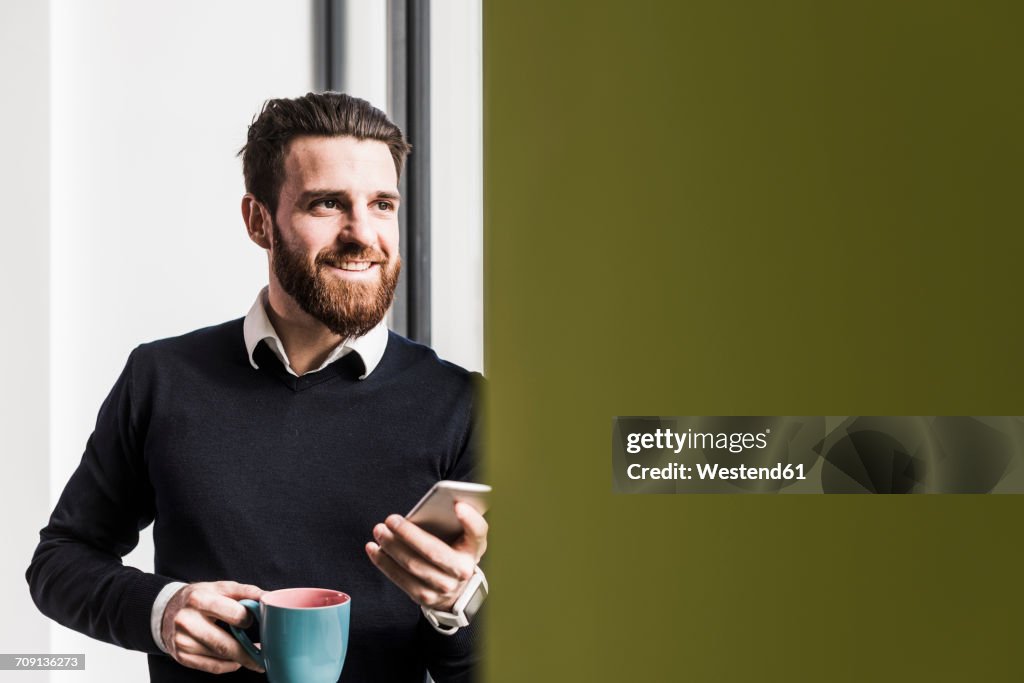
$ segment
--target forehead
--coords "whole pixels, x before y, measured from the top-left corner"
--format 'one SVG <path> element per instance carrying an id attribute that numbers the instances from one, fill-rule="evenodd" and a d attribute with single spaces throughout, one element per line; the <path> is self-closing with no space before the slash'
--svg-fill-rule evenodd
<path id="1" fill-rule="evenodd" d="M 376 140 L 359 140 L 350 136 L 336 137 L 300 136 L 291 141 L 287 149 L 284 162 L 284 181 L 282 190 L 300 191 L 311 188 L 332 189 L 355 191 L 395 191 L 397 186 L 396 170 L 388 146 L 383 142 Z"/>

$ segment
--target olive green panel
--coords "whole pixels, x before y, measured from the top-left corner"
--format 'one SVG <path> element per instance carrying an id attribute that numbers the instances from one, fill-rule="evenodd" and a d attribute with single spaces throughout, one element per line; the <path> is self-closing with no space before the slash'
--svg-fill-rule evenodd
<path id="1" fill-rule="evenodd" d="M 486 359 L 490 385 L 489 479 L 495 487 L 489 567 L 488 668 L 490 681 L 795 681 L 1012 680 L 1020 674 L 1024 499 L 1019 496 L 792 496 L 614 495 L 611 482 L 610 421 L 617 415 L 1024 415 L 1021 200 L 1024 162 L 1024 4 L 1016 2 L 696 2 L 507 0 L 484 3 L 486 307 Z"/>

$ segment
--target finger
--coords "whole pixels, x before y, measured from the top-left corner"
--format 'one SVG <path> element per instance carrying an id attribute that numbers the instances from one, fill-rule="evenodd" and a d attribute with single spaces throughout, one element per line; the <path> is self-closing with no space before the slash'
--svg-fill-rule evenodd
<path id="1" fill-rule="evenodd" d="M 473 558 L 466 554 L 458 552 L 450 546 L 399 515 L 393 513 L 385 521 L 386 527 L 416 552 L 427 560 L 447 573 L 461 580 L 468 580 L 472 574 L 475 566 Z"/>
<path id="2" fill-rule="evenodd" d="M 396 585 L 402 590 L 415 602 L 424 606 L 442 609 L 449 609 L 454 603 L 454 599 L 448 599 L 434 591 L 403 569 L 376 544 L 371 542 L 366 544 L 366 551 L 373 563 Z"/>
<path id="3" fill-rule="evenodd" d="M 199 655 L 207 658 L 223 660 L 225 659 L 202 643 L 196 640 L 183 631 L 179 630 L 174 637 L 174 649 L 177 654 L 188 654 Z M 258 672 L 263 670 L 255 665 L 255 661 L 251 663 L 255 666 L 249 667 Z"/>
<path id="4" fill-rule="evenodd" d="M 188 613 L 182 612 L 181 616 L 181 629 L 200 646 L 206 648 L 207 652 L 202 654 L 210 657 L 234 661 L 254 671 L 263 671 L 262 667 L 250 657 L 246 651 L 236 639 L 221 628 L 214 625 L 201 614 L 194 611 Z"/>
<path id="5" fill-rule="evenodd" d="M 175 635 L 173 640 L 174 644 L 174 657 L 180 661 L 184 655 L 197 655 L 206 659 L 222 661 L 230 661 L 237 665 L 241 664 L 234 660 L 227 660 L 220 657 L 208 647 L 193 638 L 183 631 L 178 631 Z M 264 671 L 253 663 L 253 667 L 246 664 L 246 667 L 259 672 Z"/>
<path id="6" fill-rule="evenodd" d="M 184 653 L 210 655 L 208 649 L 193 638 L 184 631 L 179 629 L 175 633 L 172 639 L 173 647 L 174 651 Z"/>
<path id="7" fill-rule="evenodd" d="M 233 581 L 218 581 L 210 584 L 217 592 L 230 598 L 237 599 L 249 599 L 258 600 L 265 591 L 257 586 L 249 584 L 244 584 Z"/>
<path id="8" fill-rule="evenodd" d="M 367 554 L 375 566 L 389 579 L 409 596 L 414 602 L 418 602 L 417 597 L 413 594 L 412 585 L 412 577 L 405 572 L 388 556 L 383 551 L 377 543 L 369 542 L 365 547 Z"/>
<path id="9" fill-rule="evenodd" d="M 452 546 L 458 550 L 462 550 L 471 553 L 477 563 L 486 551 L 487 545 L 487 537 L 489 526 L 485 519 L 472 505 L 459 501 L 455 506 L 455 513 L 463 528 L 463 536 Z"/>
<path id="10" fill-rule="evenodd" d="M 245 628 L 251 623 L 251 615 L 248 610 L 235 600 L 206 588 L 197 588 L 188 597 L 185 602 L 185 606 L 233 625 Z"/>
<path id="11" fill-rule="evenodd" d="M 240 664 L 236 662 L 232 662 L 195 654 L 183 653 L 178 656 L 177 661 L 188 667 L 210 673 L 219 674 L 234 672 L 240 668 Z"/>
<path id="12" fill-rule="evenodd" d="M 386 554 L 408 573 L 416 577 L 427 586 L 440 593 L 453 593 L 460 586 L 460 580 L 432 564 L 413 550 L 383 524 L 378 524 L 374 529 L 374 538 Z"/>

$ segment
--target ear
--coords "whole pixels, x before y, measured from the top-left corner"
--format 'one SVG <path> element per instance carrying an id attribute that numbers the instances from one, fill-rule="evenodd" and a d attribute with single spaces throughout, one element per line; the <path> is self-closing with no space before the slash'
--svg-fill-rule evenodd
<path id="1" fill-rule="evenodd" d="M 243 196 L 241 206 L 242 214 L 250 239 L 262 248 L 269 250 L 271 246 L 271 229 L 272 225 L 269 212 L 251 193 L 247 193 Z"/>

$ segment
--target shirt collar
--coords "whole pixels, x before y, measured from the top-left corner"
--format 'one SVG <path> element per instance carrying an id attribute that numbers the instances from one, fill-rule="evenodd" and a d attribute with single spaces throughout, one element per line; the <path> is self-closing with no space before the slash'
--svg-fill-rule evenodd
<path id="1" fill-rule="evenodd" d="M 266 341 L 268 346 L 289 373 L 298 376 L 289 362 L 283 344 L 272 325 L 266 311 L 268 288 L 264 287 L 260 292 L 245 318 L 243 325 L 243 336 L 250 363 L 253 368 L 259 369 L 254 357 L 255 349 L 261 341 Z M 321 366 L 310 372 L 318 372 L 340 358 L 353 351 L 359 355 L 365 368 L 365 373 L 358 378 L 365 379 L 376 368 L 384 354 L 388 339 L 388 330 L 383 320 L 365 335 L 342 342 L 331 352 Z"/>

